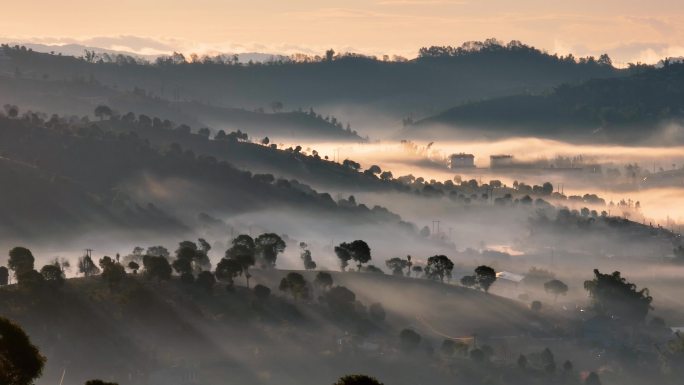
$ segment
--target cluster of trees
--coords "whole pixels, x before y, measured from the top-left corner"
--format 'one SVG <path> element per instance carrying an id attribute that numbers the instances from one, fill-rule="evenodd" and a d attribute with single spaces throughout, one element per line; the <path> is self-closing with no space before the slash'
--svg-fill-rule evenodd
<path id="1" fill-rule="evenodd" d="M 35 258 L 30 250 L 24 247 L 15 247 L 9 251 L 9 257 L 7 267 L 0 266 L 0 287 L 9 284 L 11 278 L 10 271 L 11 271 L 20 287 L 33 290 L 48 289 L 57 289 L 63 285 L 65 278 L 65 271 L 71 267 L 68 261 L 56 258 L 52 261 L 45 265 L 39 270 L 35 270 Z"/>
<path id="2" fill-rule="evenodd" d="M 457 47 L 449 46 L 439 46 L 423 47 L 419 49 L 419 58 L 437 58 L 460 57 L 476 54 L 494 54 L 504 52 L 515 53 L 523 55 L 542 57 L 546 57 L 548 55 L 540 50 L 516 40 L 512 40 L 507 44 L 493 38 L 482 41 L 468 41 Z M 612 61 L 607 54 L 603 54 L 597 59 L 592 56 L 576 59 L 571 53 L 564 57 L 555 54 L 551 57 L 560 62 L 576 63 L 583 64 L 605 66 L 612 67 Z"/>
<path id="3" fill-rule="evenodd" d="M 634 143 L 653 136 L 653 128 L 661 122 L 680 121 L 684 118 L 684 113 L 679 102 L 684 91 L 684 63 L 672 63 L 660 68 L 642 68 L 632 71 L 631 76 L 590 80 L 578 85 L 562 84 L 549 94 L 543 95 L 523 94 L 498 98 L 455 107 L 443 113 L 412 125 L 417 130 L 435 123 L 458 126 L 468 125 L 474 129 L 485 128 L 510 134 L 570 138 L 574 140 L 604 140 L 611 143 Z"/>
<path id="4" fill-rule="evenodd" d="M 208 141 L 195 134 L 185 134 L 175 129 L 165 129 L 161 126 L 173 127 L 171 122 L 165 122 L 159 119 L 150 119 L 149 126 L 142 127 L 139 123 L 110 122 L 86 123 L 66 117 L 49 117 L 27 112 L 23 117 L 15 119 L 0 116 L 2 125 L 0 147 L 6 157 L 23 164 L 31 165 L 36 177 L 50 177 L 44 183 L 53 189 L 64 188 L 64 195 L 71 194 L 60 202 L 63 206 L 36 211 L 36 218 L 67 216 L 60 212 L 72 201 L 75 206 L 79 193 L 94 200 L 91 205 L 101 205 L 116 218 L 121 217 L 122 222 L 168 229 L 181 225 L 170 216 L 150 205 L 139 204 L 119 190 L 113 193 L 118 183 L 143 170 L 156 175 L 173 175 L 196 181 L 204 181 L 214 186 L 224 188 L 238 200 L 245 199 L 254 205 L 242 206 L 253 208 L 282 200 L 291 205 L 303 205 L 373 216 L 381 220 L 400 221 L 399 217 L 380 207 L 373 208 L 357 205 L 341 208 L 329 194 L 319 193 L 308 186 L 293 180 L 276 179 L 270 174 L 254 174 L 237 169 L 227 162 L 210 155 L 200 155 L 179 145 L 181 141 L 201 152 L 222 153 L 233 153 L 236 159 L 261 159 L 272 165 L 283 164 L 285 170 L 298 160 L 291 157 L 305 158 L 312 168 L 324 163 L 325 169 L 319 172 L 325 175 L 334 163 L 297 155 L 255 144 L 240 142 L 236 145 L 228 141 Z M 24 198 L 28 192 L 37 196 L 43 191 L 35 188 L 35 194 L 32 190 L 22 192 Z M 89 181 L 77 189 L 71 181 Z M 81 204 L 75 212 L 87 211 L 87 205 Z M 235 132 L 235 140 L 240 141 L 244 133 Z M 75 220 L 81 216 L 70 214 L 69 219 Z M 124 207 L 132 211 L 123 215 Z M 13 205 L 6 204 L 11 213 Z M 101 169 L 107 169 L 109 173 L 102 173 Z M 36 197 L 36 201 L 45 201 Z"/>
<path id="5" fill-rule="evenodd" d="M 350 260 L 356 263 L 358 271 L 361 271 L 362 266 L 371 260 L 371 249 L 365 241 L 361 240 L 357 240 L 350 242 L 343 242 L 334 248 L 334 251 L 340 263 L 341 270 L 343 271 L 348 267 Z"/>
<path id="6" fill-rule="evenodd" d="M 590 280 L 584 282 L 584 287 L 588 292 L 592 300 L 594 310 L 599 314 L 608 316 L 631 325 L 636 325 L 643 324 L 648 313 L 652 308 L 651 304 L 653 300 L 647 288 L 638 290 L 636 285 L 627 281 L 618 270 L 610 274 L 605 274 L 596 269 L 594 271 L 594 279 Z"/>
<path id="7" fill-rule="evenodd" d="M 466 276 L 462 277 L 461 282 L 463 286 L 476 288 L 484 291 L 488 292 L 492 284 L 496 281 L 497 277 L 495 270 L 488 266 L 483 265 L 477 267 L 474 272 L 474 275 Z"/>

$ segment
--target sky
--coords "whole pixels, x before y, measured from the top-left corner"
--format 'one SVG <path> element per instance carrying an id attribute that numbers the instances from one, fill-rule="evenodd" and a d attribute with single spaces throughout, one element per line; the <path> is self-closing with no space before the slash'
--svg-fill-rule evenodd
<path id="1" fill-rule="evenodd" d="M 23 0 L 4 3 L 0 15 L 0 41 L 54 44 L 77 43 L 144 54 L 168 53 L 175 50 L 188 53 L 238 52 L 297 53 L 320 54 L 329 47 L 341 52 L 351 51 L 373 55 L 394 54 L 412 58 L 423 45 L 459 45 L 463 42 L 493 37 L 503 41 L 518 40 L 553 53 L 581 56 L 609 53 L 616 63 L 638 62 L 653 63 L 664 57 L 684 56 L 684 1 L 666 0 L 378 0 L 255 0 L 244 1 L 224 0 L 120 0 L 116 1 L 88 0 Z"/>

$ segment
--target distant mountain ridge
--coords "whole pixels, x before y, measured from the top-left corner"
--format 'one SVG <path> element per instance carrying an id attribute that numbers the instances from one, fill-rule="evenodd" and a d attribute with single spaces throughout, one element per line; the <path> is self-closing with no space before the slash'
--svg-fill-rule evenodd
<path id="1" fill-rule="evenodd" d="M 43 53 L 53 53 L 59 55 L 78 57 L 84 56 L 86 50 L 94 52 L 99 55 L 106 54 L 114 56 L 119 55 L 130 56 L 152 61 L 159 57 L 171 55 L 172 51 L 156 54 L 143 54 L 126 50 L 110 49 L 94 46 L 74 43 L 62 44 L 46 44 L 27 42 L 8 42 L 7 44 L 11 46 L 23 46 L 36 52 Z M 211 55 L 223 55 L 229 57 L 237 55 L 239 63 L 248 63 L 249 61 L 258 62 L 265 62 L 271 60 L 276 60 L 286 58 L 287 56 L 273 53 L 255 52 L 245 52 L 241 53 L 225 52 L 215 52 Z"/>
<path id="2" fill-rule="evenodd" d="M 120 89 L 141 88 L 154 95 L 175 100 L 210 102 L 218 106 L 240 106 L 248 109 L 265 108 L 275 101 L 281 102 L 286 106 L 332 110 L 341 106 L 351 106 L 352 110 L 375 111 L 398 120 L 413 116 L 426 116 L 463 102 L 530 92 L 542 92 L 563 83 L 576 83 L 590 79 L 623 76 L 630 71 L 614 68 L 609 60 L 581 59 L 552 55 L 518 42 L 505 44 L 494 41 L 467 44 L 461 47 L 431 47 L 424 50 L 418 58 L 408 61 L 386 61 L 361 55 L 345 54 L 313 59 L 303 62 L 288 61 L 249 65 L 237 65 L 233 62 L 188 62 L 185 57 L 177 56 L 150 65 L 125 60 L 108 62 L 99 60 L 91 62 L 78 58 L 45 54 L 5 47 L 7 60 L 0 63 L 0 73 L 13 74 L 18 70 L 26 77 L 47 77 L 54 79 L 93 78 L 103 84 Z"/>
<path id="3" fill-rule="evenodd" d="M 671 144 L 684 143 L 684 133 L 672 127 L 664 127 L 669 124 L 680 125 L 684 118 L 684 63 L 668 64 L 660 68 L 644 67 L 636 69 L 631 76 L 605 79 L 593 79 L 577 85 L 560 85 L 547 94 L 523 94 L 464 104 L 450 109 L 409 126 L 402 132 L 401 136 L 441 139 L 472 135 L 509 136 L 532 136 L 587 141 L 630 143 L 652 140 Z"/>

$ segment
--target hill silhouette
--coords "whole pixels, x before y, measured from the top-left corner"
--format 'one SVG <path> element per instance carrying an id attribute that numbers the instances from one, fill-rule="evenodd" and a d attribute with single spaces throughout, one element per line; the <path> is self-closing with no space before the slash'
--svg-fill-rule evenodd
<path id="1" fill-rule="evenodd" d="M 243 171 L 222 160 L 185 149 L 175 142 L 152 146 L 149 141 L 130 131 L 118 133 L 88 122 L 73 121 L 55 116 L 47 120 L 34 112 L 15 118 L 0 116 L 0 167 L 7 185 L 3 206 L 6 218 L 14 220 L 2 229 L 22 232 L 27 229 L 31 235 L 59 236 L 39 230 L 42 223 L 58 226 L 60 217 L 65 219 L 62 230 L 78 234 L 78 229 L 99 218 L 115 227 L 125 229 L 127 224 L 140 230 L 146 222 L 158 232 L 167 232 L 165 221 L 174 228 L 182 230 L 181 220 L 169 218 L 179 215 L 193 218 L 202 213 L 232 215 L 276 208 L 328 214 L 341 223 L 386 223 L 400 231 L 412 231 L 412 225 L 402 221 L 400 217 L 379 206 L 370 208 L 355 202 L 337 203 L 328 193 L 321 193 L 295 180 L 278 179 L 271 175 Z M 35 217 L 27 216 L 25 210 L 30 208 Z M 150 216 L 145 220 L 138 220 L 137 215 Z M 92 230 L 96 231 L 99 227 L 93 223 Z M 117 217 L 112 210 L 120 212 Z M 68 222 L 75 226 L 64 226 Z M 26 226 L 32 220 L 33 226 Z"/>
<path id="2" fill-rule="evenodd" d="M 228 293 L 220 283 L 210 293 L 182 282 L 176 277 L 167 282 L 159 282 L 131 274 L 116 287 L 110 288 L 100 276 L 70 279 L 60 288 L 49 291 L 39 291 L 11 286 L 0 288 L 1 315 L 20 322 L 47 358 L 47 368 L 37 385 L 52 383 L 66 371 L 65 380 L 79 384 L 90 378 L 101 378 L 131 384 L 176 384 L 189 377 L 204 384 L 244 383 L 255 384 L 276 384 L 329 383 L 348 372 L 379 373 L 389 383 L 400 385 L 413 383 L 420 378 L 432 377 L 435 384 L 446 384 L 454 380 L 448 376 L 435 374 L 430 364 L 431 359 L 420 351 L 405 355 L 400 352 L 399 330 L 410 326 L 427 340 L 439 344 L 445 338 L 432 330 L 436 327 L 460 337 L 478 333 L 482 338 L 527 333 L 546 333 L 551 327 L 548 322 L 525 307 L 510 300 L 476 291 L 425 280 L 404 278 L 367 273 L 330 273 L 335 285 L 343 285 L 356 294 L 357 307 L 344 310 L 331 307 L 324 299 L 295 300 L 277 289 L 278 283 L 289 271 L 254 270 L 253 282 L 272 288 L 268 299 L 260 299 L 243 285 Z M 367 309 L 373 302 L 383 304 L 386 315 L 383 320 L 371 318 Z M 313 287 L 314 273 L 302 273 L 315 294 L 323 296 L 326 291 Z M 354 346 L 381 346 L 381 350 L 360 350 L 355 354 L 350 354 Z"/>
<path id="3" fill-rule="evenodd" d="M 29 78 L 10 76 L 0 76 L 0 105 L 18 105 L 25 109 L 65 115 L 69 114 L 90 115 L 97 105 L 105 104 L 122 114 L 130 112 L 163 117 L 177 122 L 197 127 L 214 127 L 214 132 L 219 129 L 236 130 L 240 129 L 254 136 L 285 140 L 308 139 L 330 141 L 364 141 L 350 126 L 346 127 L 334 117 L 324 116 L 312 110 L 278 111 L 266 112 L 262 109 L 254 110 L 223 107 L 192 101 L 172 101 L 156 96 L 137 88 L 127 91 L 121 91 L 104 85 L 92 79 L 73 79 Z"/>
<path id="4" fill-rule="evenodd" d="M 594 79 L 578 85 L 561 85 L 548 94 L 532 95 L 518 95 L 461 105 L 407 127 L 403 134 L 410 136 L 433 138 L 438 135 L 444 138 L 471 135 L 512 136 L 535 136 L 587 142 L 635 143 L 649 140 L 663 144 L 682 143 L 682 132 L 663 129 L 669 124 L 680 125 L 684 114 L 684 65 L 675 63 L 659 68 L 642 68 L 631 76 L 608 79 Z"/>
<path id="5" fill-rule="evenodd" d="M 618 76 L 625 72 L 612 67 L 609 59 L 598 60 L 593 58 L 578 60 L 572 56 L 562 57 L 551 55 L 516 41 L 505 44 L 491 39 L 483 42 L 470 42 L 458 47 L 433 47 L 422 49 L 418 58 L 408 61 L 386 61 L 356 54 L 339 54 L 326 58 L 310 58 L 303 62 L 281 60 L 264 64 L 242 65 L 210 58 L 192 62 L 179 54 L 148 64 L 123 55 L 105 60 L 95 57 L 86 59 L 38 53 L 19 47 L 4 46 L 4 59 L 0 60 L 0 73 L 32 78 L 48 77 L 55 80 L 74 79 L 95 79 L 103 84 L 120 89 L 141 88 L 154 95 L 171 100 L 197 101 L 226 107 L 267 108 L 274 100 L 296 108 L 319 108 L 346 105 L 359 109 L 380 111 L 395 118 L 403 118 L 414 114 L 423 116 L 466 101 L 529 92 L 538 92 L 563 83 L 573 83 L 588 79 Z"/>

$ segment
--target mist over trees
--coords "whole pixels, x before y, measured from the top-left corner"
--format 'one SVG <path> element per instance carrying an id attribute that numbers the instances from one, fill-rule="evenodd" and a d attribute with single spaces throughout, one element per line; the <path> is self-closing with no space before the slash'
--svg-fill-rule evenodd
<path id="1" fill-rule="evenodd" d="M 662 68 L 649 68 L 635 67 L 630 76 L 602 79 L 592 79 L 580 84 L 561 84 L 548 93 L 539 95 L 523 94 L 464 104 L 418 122 L 405 131 L 405 136 L 421 137 L 421 131 L 429 131 L 432 125 L 453 126 L 452 135 L 443 130 L 443 139 L 454 136 L 457 127 L 470 127 L 471 132 L 486 132 L 493 135 L 507 136 L 528 135 L 582 142 L 635 143 L 649 139 L 658 141 L 661 125 L 671 123 L 681 123 L 683 118 L 681 106 L 682 94 L 684 90 L 684 64 L 666 61 Z M 681 142 L 680 136 L 676 141 Z"/>
<path id="2" fill-rule="evenodd" d="M 244 62 L 236 55 L 203 56 L 178 52 L 149 61 L 125 55 L 87 50 L 81 58 L 38 53 L 24 47 L 0 46 L 0 241 L 15 246 L 0 261 L 0 310 L 0 385 L 71 383 L 91 385 L 233 384 L 316 384 L 359 385 L 468 384 L 479 385 L 680 384 L 684 342 L 676 326 L 681 315 L 676 296 L 684 245 L 676 228 L 647 223 L 639 201 L 612 197 L 648 175 L 643 164 L 607 165 L 611 170 L 577 177 L 587 184 L 562 187 L 578 163 L 590 167 L 583 155 L 560 154 L 555 158 L 534 160 L 520 175 L 495 168 L 456 171 L 433 146 L 433 124 L 446 126 L 436 139 L 448 138 L 452 126 L 468 125 L 477 135 L 549 137 L 634 144 L 650 135 L 655 124 L 680 121 L 682 64 L 666 61 L 661 68 L 638 65 L 617 69 L 608 55 L 582 58 L 550 54 L 520 42 L 486 41 L 420 48 L 416 59 L 368 56 L 329 49 L 317 55 L 274 56 L 271 60 Z M 397 139 L 399 163 L 355 151 L 385 145 L 365 135 L 376 126 L 381 137 L 417 136 L 429 144 Z M 460 130 L 457 141 L 469 142 L 468 130 Z"/>
<path id="3" fill-rule="evenodd" d="M 424 47 L 419 50 L 419 56 L 412 60 L 386 60 L 363 55 L 330 51 L 317 57 L 301 55 L 264 63 L 240 63 L 221 57 L 206 57 L 196 60 L 177 54 L 162 58 L 151 64 L 120 56 L 113 57 L 93 55 L 80 58 L 36 53 L 20 47 L 2 46 L 12 72 L 17 66 L 26 74 L 47 74 L 51 81 L 70 78 L 75 72 L 102 84 L 112 84 L 121 89 L 143 88 L 155 96 L 176 101 L 195 100 L 210 104 L 235 105 L 280 111 L 280 106 L 315 106 L 334 103 L 354 105 L 368 104 L 396 117 L 405 118 L 408 111 L 420 112 L 449 107 L 464 101 L 508 95 L 525 90 L 540 91 L 559 84 L 595 78 L 619 76 L 622 72 L 612 67 L 608 57 L 578 59 L 570 55 L 563 57 L 548 54 L 517 41 L 505 43 L 490 39 L 480 42 L 468 42 L 459 47 Z M 254 87 L 256 77 L 263 80 L 260 87 Z M 422 95 L 421 98 L 403 98 L 402 95 Z M 223 85 L 231 84 L 229 93 Z M 159 84 L 168 85 L 160 89 Z"/>

